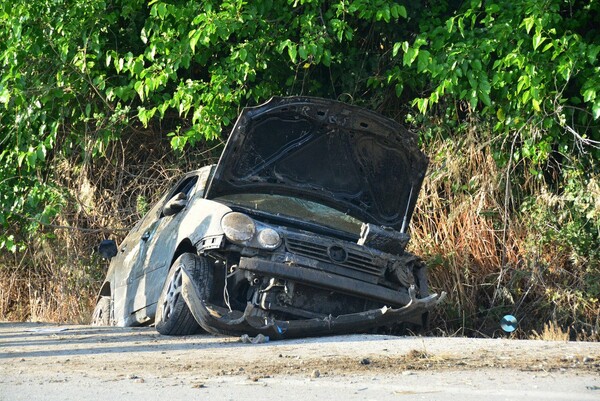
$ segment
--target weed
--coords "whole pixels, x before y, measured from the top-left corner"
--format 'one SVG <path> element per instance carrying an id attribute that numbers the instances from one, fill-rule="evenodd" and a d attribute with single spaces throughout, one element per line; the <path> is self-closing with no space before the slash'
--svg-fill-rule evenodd
<path id="1" fill-rule="evenodd" d="M 563 330 L 559 325 L 552 321 L 549 321 L 543 325 L 543 329 L 541 333 L 538 333 L 534 328 L 532 331 L 531 339 L 547 341 L 568 341 L 570 337 L 569 329 Z"/>

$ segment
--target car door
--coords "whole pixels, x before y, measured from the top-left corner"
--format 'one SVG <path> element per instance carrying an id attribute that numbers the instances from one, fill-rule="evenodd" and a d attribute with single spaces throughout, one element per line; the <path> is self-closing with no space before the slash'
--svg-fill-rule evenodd
<path id="1" fill-rule="evenodd" d="M 131 314 L 136 314 L 135 320 L 141 322 L 152 317 L 153 313 L 146 313 L 145 308 L 156 303 L 159 294 L 176 248 L 178 239 L 178 229 L 184 214 L 184 210 L 165 214 L 165 205 L 172 199 L 182 194 L 188 201 L 193 195 L 198 176 L 195 172 L 187 175 L 176 184 L 172 190 L 159 202 L 158 207 L 154 212 L 154 219 L 146 224 L 139 238 L 136 255 L 136 260 L 132 267 L 129 280 L 129 301 L 128 309 Z"/>
<path id="2" fill-rule="evenodd" d="M 147 233 L 152 231 L 152 227 L 158 219 L 162 203 L 164 203 L 165 195 L 133 228 L 119 246 L 119 251 L 111 263 L 114 267 L 114 271 L 111 281 L 113 284 L 113 302 L 115 317 L 117 324 L 124 325 L 130 325 L 131 321 L 130 317 L 134 298 L 137 291 L 134 287 L 136 284 L 136 278 L 142 270 L 143 256 L 147 250 L 146 242 L 143 238 Z"/>

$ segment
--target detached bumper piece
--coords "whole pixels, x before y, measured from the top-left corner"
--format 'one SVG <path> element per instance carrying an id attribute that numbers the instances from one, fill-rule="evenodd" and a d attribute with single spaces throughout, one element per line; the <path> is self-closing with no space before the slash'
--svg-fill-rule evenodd
<path id="1" fill-rule="evenodd" d="M 262 334 L 273 340 L 291 338 L 307 337 L 340 334 L 355 333 L 378 327 L 409 321 L 426 312 L 441 302 L 446 296 L 445 291 L 441 295 L 433 294 L 421 299 L 417 298 L 415 287 L 408 290 L 410 301 L 404 306 L 396 309 L 388 307 L 333 317 L 286 321 L 267 318 L 260 316 L 261 311 L 248 302 L 245 312 L 234 311 L 222 314 L 210 306 L 201 296 L 189 271 L 183 268 L 182 294 L 192 314 L 203 329 L 211 333 L 237 336 L 244 334 L 255 336 Z"/>

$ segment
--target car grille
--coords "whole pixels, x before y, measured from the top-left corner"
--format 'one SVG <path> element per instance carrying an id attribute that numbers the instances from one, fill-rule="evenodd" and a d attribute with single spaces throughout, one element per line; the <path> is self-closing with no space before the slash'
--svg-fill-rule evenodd
<path id="1" fill-rule="evenodd" d="M 341 246 L 337 243 L 324 241 L 317 243 L 305 239 L 287 236 L 286 241 L 286 246 L 289 252 L 297 255 L 311 258 L 316 260 L 341 266 L 351 270 L 379 277 L 383 275 L 385 267 L 378 266 L 375 262 L 373 256 L 366 252 L 362 252 L 347 246 L 343 247 L 346 252 L 347 256 L 344 261 L 337 262 L 330 257 L 329 248 L 336 246 Z"/>

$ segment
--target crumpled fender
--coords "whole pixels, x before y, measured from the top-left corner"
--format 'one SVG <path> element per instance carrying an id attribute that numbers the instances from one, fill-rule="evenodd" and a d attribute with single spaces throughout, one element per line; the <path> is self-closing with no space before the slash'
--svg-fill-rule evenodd
<path id="1" fill-rule="evenodd" d="M 320 318 L 287 321 L 261 317 L 256 314 L 258 309 L 248 302 L 245 312 L 233 311 L 223 315 L 208 307 L 206 301 L 202 298 L 190 272 L 183 266 L 182 295 L 195 319 L 203 329 L 211 333 L 237 336 L 244 334 L 252 336 L 263 334 L 273 340 L 281 339 L 351 333 L 358 332 L 373 328 L 407 321 L 426 312 L 441 302 L 445 299 L 446 293 L 432 294 L 422 299 L 416 298 L 416 291 L 414 287 L 409 288 L 410 301 L 407 305 L 396 309 L 387 307 L 356 313 Z"/>

